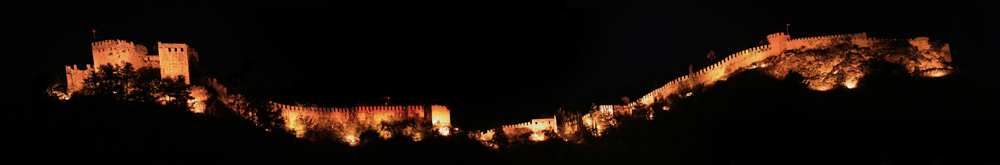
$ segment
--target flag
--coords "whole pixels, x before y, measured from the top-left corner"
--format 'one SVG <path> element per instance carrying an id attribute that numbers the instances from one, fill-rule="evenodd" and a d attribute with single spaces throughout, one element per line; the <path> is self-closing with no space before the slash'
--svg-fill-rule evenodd
<path id="1" fill-rule="evenodd" d="M 97 31 L 93 29 L 92 28 L 93 33 L 96 33 Z"/>
<path id="2" fill-rule="evenodd" d="M 790 24 L 786 23 L 786 26 L 790 26 Z"/>

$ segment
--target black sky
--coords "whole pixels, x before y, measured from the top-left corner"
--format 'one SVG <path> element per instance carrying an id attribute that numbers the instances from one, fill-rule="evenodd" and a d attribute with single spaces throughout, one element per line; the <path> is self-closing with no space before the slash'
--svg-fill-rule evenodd
<path id="1" fill-rule="evenodd" d="M 94 40 L 85 33 L 96 28 L 96 40 L 121 39 L 143 43 L 152 50 L 157 41 L 187 43 L 201 53 L 201 67 L 223 79 L 240 79 L 272 91 L 274 97 L 331 105 L 388 96 L 396 100 L 413 100 L 450 106 L 455 124 L 477 124 L 506 119 L 508 124 L 554 113 L 557 108 L 587 103 L 590 94 L 621 95 L 614 90 L 656 70 L 688 65 L 701 59 L 710 49 L 724 56 L 754 46 L 768 34 L 785 31 L 784 23 L 791 23 L 790 32 L 793 38 L 866 32 L 869 37 L 902 39 L 925 36 L 951 44 L 956 65 L 998 73 L 990 64 L 997 59 L 996 48 L 996 12 L 985 4 L 957 4 L 950 2 L 912 1 L 904 3 L 872 2 L 801 3 L 797 1 L 742 3 L 701 1 L 692 3 L 631 3 L 592 1 L 512 1 L 493 4 L 435 4 L 399 9 L 370 7 L 353 7 L 334 4 L 329 8 L 268 9 L 264 8 L 153 8 L 137 10 L 77 10 L 34 8 L 5 11 L 9 30 L 2 36 L 8 43 L 5 71 L 10 72 L 13 90 L 23 90 L 39 82 L 55 79 L 63 73 L 63 65 L 92 63 L 89 43 Z M 468 7 L 485 5 L 496 8 Z M 649 84 L 650 91 L 657 84 Z"/>

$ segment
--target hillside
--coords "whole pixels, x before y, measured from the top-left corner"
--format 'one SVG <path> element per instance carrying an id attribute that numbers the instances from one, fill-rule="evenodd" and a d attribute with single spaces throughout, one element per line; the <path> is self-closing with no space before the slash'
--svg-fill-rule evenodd
<path id="1" fill-rule="evenodd" d="M 1000 147 L 995 139 L 1000 137 L 989 132 L 1000 127 L 1000 114 L 991 103 L 998 91 L 996 82 L 974 72 L 955 72 L 946 77 L 932 78 L 913 77 L 906 74 L 893 74 L 893 72 L 906 72 L 900 66 L 896 70 L 886 69 L 879 70 L 865 76 L 864 84 L 854 89 L 840 88 L 822 92 L 808 89 L 807 85 L 798 83 L 805 79 L 795 73 L 783 81 L 772 79 L 760 71 L 750 71 L 733 77 L 691 97 L 678 101 L 669 111 L 657 113 L 657 122 L 666 122 L 673 127 L 695 125 L 702 130 L 689 130 L 694 133 L 712 139 L 704 145 L 711 146 L 713 155 L 717 158 L 729 158 L 733 161 L 792 160 L 823 162 L 845 161 L 844 163 L 895 155 L 900 157 L 883 159 L 895 159 L 900 162 L 913 161 L 924 162 L 932 156 L 937 156 L 963 160 L 975 160 L 983 158 L 991 148 Z"/>

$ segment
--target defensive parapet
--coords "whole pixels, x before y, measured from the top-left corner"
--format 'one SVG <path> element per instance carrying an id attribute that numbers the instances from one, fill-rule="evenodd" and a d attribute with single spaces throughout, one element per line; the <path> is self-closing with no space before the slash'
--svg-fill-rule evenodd
<path id="1" fill-rule="evenodd" d="M 344 107 L 313 107 L 282 104 L 274 102 L 269 102 L 276 107 L 282 110 L 282 116 L 285 117 L 287 125 L 290 129 L 301 131 L 304 127 L 302 121 L 308 119 L 317 119 L 327 121 L 325 124 L 345 123 L 355 119 L 359 122 L 366 123 L 376 123 L 385 121 L 389 122 L 398 121 L 409 119 L 417 119 L 426 122 L 430 122 L 436 127 L 450 127 L 450 111 L 445 106 L 439 105 L 411 105 L 389 106 L 366 106 Z"/>
<path id="2" fill-rule="evenodd" d="M 551 130 L 558 133 L 558 125 L 556 115 L 551 118 L 544 118 L 532 119 L 532 121 L 509 125 L 501 126 L 504 132 L 509 134 L 514 132 L 517 128 L 525 128 L 529 129 L 534 132 L 545 130 Z"/>
<path id="3" fill-rule="evenodd" d="M 871 44 L 866 39 L 866 33 L 861 33 L 849 34 L 833 35 L 801 38 L 789 40 L 787 46 L 786 44 L 786 49 L 809 49 L 827 46 L 843 41 L 849 42 L 860 47 L 866 47 Z"/>
<path id="4" fill-rule="evenodd" d="M 847 42 L 860 47 L 868 47 L 874 41 L 866 36 L 866 33 L 861 33 L 834 35 L 793 39 L 788 35 L 784 33 L 775 33 L 767 36 L 769 44 L 748 49 L 735 53 L 714 64 L 701 69 L 689 75 L 682 76 L 667 83 L 642 97 L 629 105 L 636 105 L 647 106 L 659 100 L 663 100 L 673 93 L 683 97 L 688 95 L 675 92 L 683 88 L 690 88 L 700 84 L 710 85 L 717 81 L 724 80 L 729 75 L 746 68 L 766 67 L 768 64 L 759 64 L 758 62 L 773 56 L 779 55 L 789 49 L 813 48 L 817 47 L 826 46 L 841 42 Z M 919 43 L 919 40 L 915 40 L 914 43 Z"/>

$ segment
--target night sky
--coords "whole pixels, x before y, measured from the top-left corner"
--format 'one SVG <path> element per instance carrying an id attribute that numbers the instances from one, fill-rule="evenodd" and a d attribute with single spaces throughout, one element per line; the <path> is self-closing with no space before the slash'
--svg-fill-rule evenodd
<path id="1" fill-rule="evenodd" d="M 405 104 L 411 101 L 447 105 L 452 111 L 452 122 L 457 125 L 476 125 L 504 120 L 507 125 L 553 114 L 557 108 L 590 103 L 592 97 L 618 97 L 625 95 L 614 90 L 659 70 L 681 67 L 703 60 L 709 49 L 723 57 L 756 45 L 769 34 L 786 30 L 784 25 L 789 22 L 791 38 L 867 32 L 869 37 L 904 39 L 925 36 L 951 44 L 955 66 L 998 72 L 991 64 L 998 60 L 995 48 L 998 44 L 996 10 L 988 10 L 990 5 L 913 1 L 902 3 L 851 2 L 795 4 L 800 1 L 745 3 L 702 2 L 696 3 L 622 3 L 587 1 L 512 1 L 471 4 L 427 3 L 404 8 L 357 7 L 335 4 L 305 5 L 313 7 L 333 6 L 329 8 L 288 8 L 278 9 L 248 8 L 132 8 L 138 10 L 100 9 L 74 10 L 35 8 L 4 11 L 6 30 L 2 37 L 6 42 L 5 60 L 7 91 L 25 90 L 55 80 L 64 74 L 64 65 L 93 63 L 89 44 L 95 39 L 85 33 L 95 28 L 97 40 L 120 39 L 142 43 L 154 54 L 156 42 L 186 43 L 200 53 L 200 67 L 219 79 L 236 80 L 271 91 L 268 97 L 316 103 L 325 106 L 344 106 L 381 97 L 391 97 L 390 104 Z M 647 84 L 650 91 L 658 84 Z M 492 8 L 469 7 L 486 5 Z"/>

